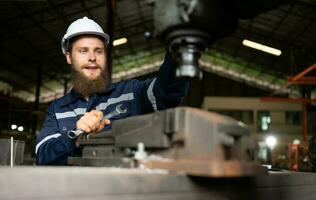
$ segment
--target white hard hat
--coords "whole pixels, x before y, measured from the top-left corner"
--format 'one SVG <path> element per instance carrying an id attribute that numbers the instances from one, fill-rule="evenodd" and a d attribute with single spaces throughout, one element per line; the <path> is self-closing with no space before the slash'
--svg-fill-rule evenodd
<path id="1" fill-rule="evenodd" d="M 89 34 L 101 36 L 104 40 L 105 44 L 108 45 L 110 39 L 108 34 L 104 33 L 103 29 L 101 28 L 99 24 L 92 20 L 87 17 L 83 17 L 83 18 L 78 19 L 71 24 L 70 25 L 67 30 L 66 34 L 63 37 L 61 41 L 62 51 L 65 55 L 69 44 L 69 41 L 72 37 L 85 34 Z"/>

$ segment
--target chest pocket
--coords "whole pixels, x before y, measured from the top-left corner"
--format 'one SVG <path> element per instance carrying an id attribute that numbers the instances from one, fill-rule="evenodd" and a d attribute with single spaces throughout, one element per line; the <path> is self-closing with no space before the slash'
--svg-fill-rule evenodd
<path id="1" fill-rule="evenodd" d="M 75 130 L 76 126 L 76 124 L 77 118 L 75 117 L 69 117 L 71 118 L 59 119 L 58 120 L 59 129 L 62 134 L 66 134 L 69 130 Z"/>
<path id="2" fill-rule="evenodd" d="M 111 121 L 125 118 L 131 116 L 130 106 L 129 103 L 121 103 L 123 102 L 119 103 L 109 106 L 104 113 L 104 116 L 111 120 Z"/>

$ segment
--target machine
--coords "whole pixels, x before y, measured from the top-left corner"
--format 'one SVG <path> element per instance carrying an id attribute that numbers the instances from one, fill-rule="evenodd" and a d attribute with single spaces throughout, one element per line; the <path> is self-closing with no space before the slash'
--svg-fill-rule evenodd
<path id="1" fill-rule="evenodd" d="M 254 162 L 253 157 L 254 146 L 249 137 L 249 133 L 246 127 L 241 123 L 228 117 L 192 108 L 181 107 L 113 122 L 113 131 L 96 134 L 82 140 L 83 156 L 69 158 L 70 163 L 81 166 L 59 167 L 18 167 L 14 168 L 2 167 L 0 171 L 0 199 L 10 200 L 15 199 L 61 199 L 65 200 L 80 199 L 98 200 L 102 199 L 125 200 L 169 200 L 173 199 L 196 200 L 208 199 L 217 200 L 280 200 L 315 199 L 316 174 L 311 173 L 267 172 L 264 168 Z"/>
<path id="2" fill-rule="evenodd" d="M 238 23 L 238 19 L 249 19 L 263 12 L 276 7 L 282 4 L 290 2 L 292 0 L 153 0 L 154 10 L 154 24 L 156 36 L 169 47 L 178 65 L 175 71 L 176 78 L 201 78 L 202 74 L 199 68 L 199 59 L 202 53 L 216 40 L 230 35 L 236 30 Z"/>

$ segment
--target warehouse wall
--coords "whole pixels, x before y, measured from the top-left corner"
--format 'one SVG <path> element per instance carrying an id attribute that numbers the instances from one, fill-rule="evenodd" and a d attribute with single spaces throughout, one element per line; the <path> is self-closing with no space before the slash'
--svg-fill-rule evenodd
<path id="1" fill-rule="evenodd" d="M 204 98 L 202 105 L 203 109 L 207 110 L 220 112 L 221 111 L 228 111 L 253 112 L 252 120 L 247 120 L 251 123 L 244 122 L 249 126 L 252 136 L 258 140 L 263 140 L 269 134 L 275 135 L 277 137 L 285 144 L 294 140 L 295 139 L 299 139 L 302 141 L 303 137 L 303 133 L 302 124 L 294 124 L 288 123 L 288 120 L 286 118 L 286 112 L 296 112 L 301 113 L 301 103 L 273 102 L 264 102 L 259 99 L 261 98 L 239 97 L 211 97 L 209 96 Z M 271 118 L 271 122 L 267 131 L 260 130 L 260 120 L 258 116 L 258 112 L 267 112 Z"/>
<path id="2" fill-rule="evenodd" d="M 203 75 L 204 75 L 202 80 L 192 80 L 190 85 L 190 89 L 188 94 L 184 102 L 184 106 L 185 105 L 196 107 L 201 107 L 204 96 L 220 96 L 239 97 L 243 96 L 244 97 L 259 97 L 268 95 L 271 91 L 267 91 L 250 86 L 243 82 L 239 82 L 222 77 L 215 74 L 212 74 L 208 72 L 204 72 Z"/>

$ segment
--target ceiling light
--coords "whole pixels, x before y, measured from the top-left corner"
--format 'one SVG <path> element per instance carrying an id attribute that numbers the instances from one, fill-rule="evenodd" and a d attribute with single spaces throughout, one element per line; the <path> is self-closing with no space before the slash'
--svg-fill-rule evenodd
<path id="1" fill-rule="evenodd" d="M 24 128 L 23 126 L 20 126 L 16 129 L 19 129 L 17 130 L 21 132 L 25 129 Z"/>
<path id="2" fill-rule="evenodd" d="M 144 33 L 144 37 L 147 39 L 151 38 L 152 37 L 152 33 L 149 31 L 145 31 Z"/>
<path id="3" fill-rule="evenodd" d="M 13 129 L 14 131 L 17 127 L 17 125 L 13 124 L 11 126 L 12 131 Z"/>
<path id="4" fill-rule="evenodd" d="M 277 49 L 261 44 L 248 40 L 244 39 L 246 40 L 243 40 L 242 44 L 249 47 L 268 53 L 278 56 L 280 56 L 282 52 L 280 51 L 282 50 Z"/>
<path id="5" fill-rule="evenodd" d="M 113 41 L 113 46 L 118 46 L 124 44 L 128 42 L 127 38 L 124 37 L 124 38 L 117 39 Z"/>

